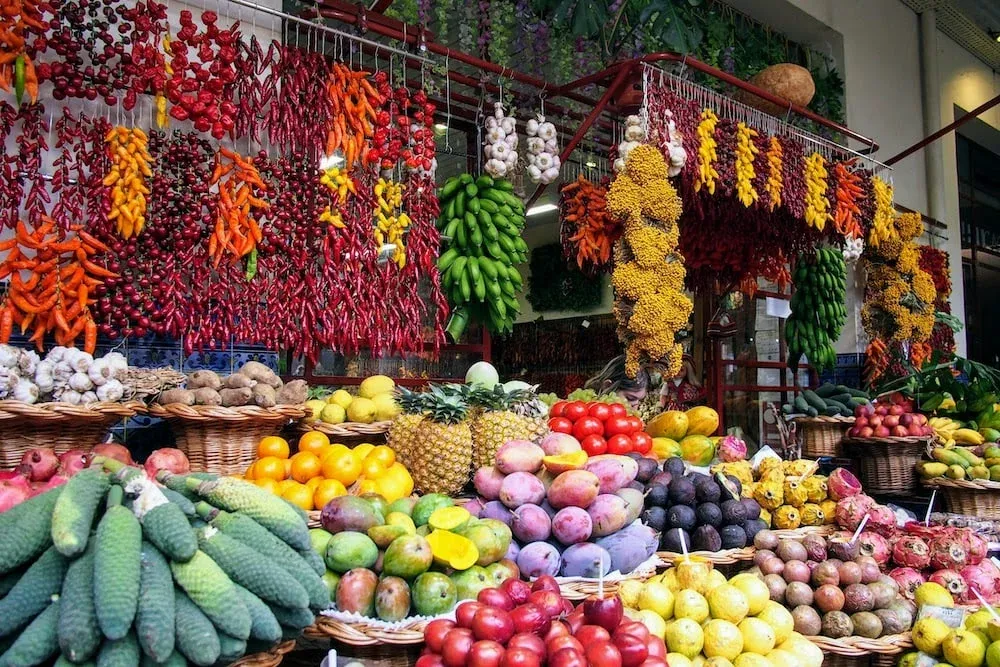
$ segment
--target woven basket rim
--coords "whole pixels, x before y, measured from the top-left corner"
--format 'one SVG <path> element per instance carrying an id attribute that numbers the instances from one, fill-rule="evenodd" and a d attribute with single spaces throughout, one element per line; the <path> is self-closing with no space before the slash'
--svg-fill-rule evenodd
<path id="1" fill-rule="evenodd" d="M 920 445 L 924 446 L 932 440 L 933 436 L 918 436 L 896 437 L 879 438 L 875 437 L 869 438 L 865 438 L 846 436 L 844 440 L 844 445 L 857 444 L 864 444 L 869 445 L 873 444 L 880 445 Z"/>
<path id="2" fill-rule="evenodd" d="M 320 421 L 308 423 L 299 420 L 297 427 L 302 432 L 317 431 L 328 435 L 344 437 L 352 437 L 372 435 L 381 435 L 387 433 L 392 423 L 392 419 L 368 424 L 353 422 L 345 422 L 341 424 L 328 424 Z"/>
<path id="3" fill-rule="evenodd" d="M 277 645 L 266 651 L 258 653 L 246 655 L 230 665 L 229 667 L 277 667 L 283 660 L 284 655 L 290 652 L 296 647 L 296 640 L 291 640 Z"/>
<path id="4" fill-rule="evenodd" d="M 980 491 L 984 492 L 995 491 L 1000 491 L 1000 482 L 995 482 L 987 480 L 955 480 L 948 478 L 939 478 L 926 479 L 922 481 L 926 486 L 958 489 L 964 491 Z"/>
<path id="5" fill-rule="evenodd" d="M 742 548 L 724 549 L 716 552 L 708 551 L 691 551 L 687 555 L 710 562 L 716 565 L 729 565 L 739 562 L 752 561 L 756 550 L 752 545 Z M 675 561 L 683 560 L 686 556 L 681 552 L 660 551 L 655 554 L 663 561 L 669 565 L 673 565 Z"/>
<path id="6" fill-rule="evenodd" d="M 146 405 L 141 401 L 131 401 L 121 402 L 101 401 L 76 405 L 63 402 L 49 402 L 32 404 L 10 400 L 1 400 L 0 405 L 0 420 L 37 421 L 63 421 L 84 419 L 89 420 L 107 420 L 116 421 L 146 411 Z"/>
<path id="7" fill-rule="evenodd" d="M 886 655 L 895 655 L 913 646 L 910 632 L 900 634 L 883 636 L 877 639 L 873 639 L 857 636 L 834 639 L 822 636 L 810 636 L 806 638 L 825 651 L 848 657 L 856 657 L 874 653 Z"/>
<path id="8" fill-rule="evenodd" d="M 253 405 L 238 406 L 230 407 L 197 405 L 191 406 L 179 403 L 163 405 L 154 404 L 149 407 L 149 415 L 167 420 L 244 422 L 257 421 L 277 421 L 299 419 L 307 412 L 303 406 L 289 405 L 279 405 L 269 408 L 263 408 Z"/>
<path id="9" fill-rule="evenodd" d="M 313 624 L 304 631 L 305 636 L 316 638 L 328 638 L 353 646 L 395 645 L 402 646 L 421 644 L 424 640 L 424 629 L 433 619 L 423 619 L 415 620 L 401 627 L 389 629 L 360 621 L 354 622 L 347 622 L 327 616 L 318 615 Z"/>

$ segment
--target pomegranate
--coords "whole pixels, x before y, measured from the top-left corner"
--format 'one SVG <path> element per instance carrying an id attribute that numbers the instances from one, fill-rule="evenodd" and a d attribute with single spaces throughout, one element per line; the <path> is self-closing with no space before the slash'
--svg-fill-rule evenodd
<path id="1" fill-rule="evenodd" d="M 30 497 L 30 489 L 25 478 L 20 477 L 20 479 L 25 481 L 22 483 L 11 480 L 0 482 L 0 513 L 7 511 Z"/>
<path id="2" fill-rule="evenodd" d="M 995 569 L 992 562 L 986 561 L 982 563 L 974 565 L 967 565 L 961 569 L 960 573 L 967 585 L 967 589 L 963 601 L 971 603 L 979 602 L 972 590 L 978 591 L 985 598 L 990 598 L 995 592 L 995 579 L 991 569 Z M 988 562 L 990 566 L 984 567 Z"/>
<path id="3" fill-rule="evenodd" d="M 68 481 L 68 477 L 60 473 L 57 473 L 35 491 L 32 495 L 36 495 L 39 494 L 66 483 Z"/>
<path id="4" fill-rule="evenodd" d="M 828 491 L 831 498 L 838 501 L 844 498 L 857 495 L 861 493 L 862 487 L 860 481 L 849 471 L 843 468 L 837 468 L 830 473 L 827 482 Z"/>
<path id="5" fill-rule="evenodd" d="M 72 476 L 89 465 L 91 458 L 89 453 L 79 449 L 71 449 L 59 455 L 60 473 L 68 477 Z"/>
<path id="6" fill-rule="evenodd" d="M 44 482 L 54 475 L 59 466 L 59 460 L 52 448 L 36 448 L 28 450 L 22 457 L 17 470 L 31 482 Z"/>
<path id="7" fill-rule="evenodd" d="M 745 442 L 741 439 L 731 435 L 726 435 L 720 442 L 718 452 L 720 460 L 724 462 L 733 462 L 745 460 L 747 455 L 747 447 Z"/>
<path id="8" fill-rule="evenodd" d="M 862 494 L 858 494 L 843 498 L 837 502 L 836 513 L 836 518 L 839 525 L 846 530 L 853 531 L 857 529 L 866 514 L 871 510 L 875 503 L 869 496 Z"/>
<path id="9" fill-rule="evenodd" d="M 896 540 L 892 549 L 892 561 L 903 568 L 922 570 L 930 565 L 930 551 L 926 542 L 921 538 L 915 535 L 903 535 Z"/>
<path id="10" fill-rule="evenodd" d="M 940 569 L 930 575 L 928 581 L 939 584 L 949 591 L 956 600 L 964 599 L 967 592 L 968 586 L 966 582 L 959 571 L 952 569 Z"/>
<path id="11" fill-rule="evenodd" d="M 961 537 L 953 532 L 949 532 L 936 537 L 929 543 L 931 564 L 936 570 L 949 569 L 958 570 L 968 564 L 968 552 L 964 542 Z"/>
<path id="12" fill-rule="evenodd" d="M 898 567 L 889 572 L 889 576 L 895 581 L 899 587 L 900 592 L 906 599 L 913 600 L 915 596 L 916 589 L 927 580 L 918 570 L 911 567 Z"/>
<path id="13" fill-rule="evenodd" d="M 858 541 L 860 555 L 872 557 L 880 567 L 885 565 L 889 561 L 890 549 L 887 540 L 882 536 L 876 533 L 869 531 L 865 531 L 860 534 Z"/>
<path id="14" fill-rule="evenodd" d="M 173 448 L 162 448 L 153 452 L 145 461 L 144 467 L 148 476 L 154 478 L 159 470 L 166 470 L 174 474 L 185 474 L 190 472 L 190 463 L 187 457 L 181 450 Z"/>
<path id="15" fill-rule="evenodd" d="M 134 462 L 128 449 L 120 444 L 114 443 L 102 443 L 97 445 L 93 449 L 93 456 L 102 456 L 117 460 L 127 465 L 133 465 Z"/>
<path id="16" fill-rule="evenodd" d="M 869 512 L 869 520 L 866 526 L 866 530 L 871 530 L 887 537 L 891 537 L 896 528 L 896 516 L 894 512 L 886 506 L 882 505 L 874 505 Z"/>

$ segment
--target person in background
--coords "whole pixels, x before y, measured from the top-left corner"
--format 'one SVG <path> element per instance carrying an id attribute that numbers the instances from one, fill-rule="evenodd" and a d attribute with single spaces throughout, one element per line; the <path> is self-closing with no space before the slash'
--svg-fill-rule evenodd
<path id="1" fill-rule="evenodd" d="M 593 390 L 599 394 L 616 393 L 627 402 L 632 408 L 636 408 L 648 394 L 650 383 L 650 375 L 646 369 L 640 368 L 635 379 L 628 378 L 625 372 L 625 354 L 612 358 L 601 372 L 587 381 L 583 388 Z"/>
<path id="2" fill-rule="evenodd" d="M 660 388 L 659 397 L 660 406 L 664 410 L 677 410 L 684 411 L 699 404 L 705 398 L 705 390 L 695 370 L 692 357 L 688 354 L 683 354 L 681 368 L 677 375 L 669 379 L 664 379 Z"/>

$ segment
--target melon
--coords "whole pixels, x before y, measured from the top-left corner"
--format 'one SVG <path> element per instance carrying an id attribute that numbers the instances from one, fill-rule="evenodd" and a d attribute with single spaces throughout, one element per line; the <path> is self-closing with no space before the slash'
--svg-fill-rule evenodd
<path id="1" fill-rule="evenodd" d="M 792 63 L 781 63 L 764 68 L 750 79 L 749 83 L 778 97 L 806 108 L 815 94 L 815 83 L 808 69 Z M 787 113 L 788 105 L 777 105 L 745 91 L 739 91 L 735 97 L 739 101 L 770 114 L 781 117 Z"/>
<path id="2" fill-rule="evenodd" d="M 706 466 L 711 463 L 715 456 L 715 446 L 709 438 L 703 435 L 694 434 L 686 436 L 679 443 L 683 459 L 693 465 L 702 466 Z"/>
<path id="3" fill-rule="evenodd" d="M 675 441 L 679 441 L 688 433 L 689 423 L 688 417 L 684 412 L 673 410 L 669 410 L 661 413 L 648 422 L 645 429 L 648 434 L 654 438 L 668 438 Z"/>
<path id="4" fill-rule="evenodd" d="M 719 426 L 719 414 L 713 409 L 704 405 L 689 409 L 685 414 L 688 422 L 687 435 L 693 434 L 707 436 L 713 435 L 717 430 Z"/>

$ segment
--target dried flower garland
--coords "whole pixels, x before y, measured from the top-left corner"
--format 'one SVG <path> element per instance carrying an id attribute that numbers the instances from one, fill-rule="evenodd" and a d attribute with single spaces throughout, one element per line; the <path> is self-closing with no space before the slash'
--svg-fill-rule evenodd
<path id="1" fill-rule="evenodd" d="M 676 191 L 667 179 L 668 166 L 658 148 L 646 145 L 631 150 L 623 172 L 613 182 L 607 198 L 608 212 L 623 219 L 624 234 L 616 246 L 616 266 L 612 279 L 615 295 L 614 311 L 618 325 L 619 337 L 626 346 L 626 374 L 635 378 L 641 365 L 663 363 L 669 376 L 675 375 L 681 367 L 682 350 L 675 338 L 677 331 L 685 327 L 693 307 L 689 298 L 682 292 L 685 273 L 682 256 L 677 252 L 678 233 L 677 222 L 683 209 Z"/>
<path id="2" fill-rule="evenodd" d="M 740 122 L 737 126 L 736 147 L 736 178 L 737 196 L 744 206 L 749 207 L 759 200 L 759 196 L 752 183 L 756 175 L 753 163 L 759 151 L 752 139 L 759 135 L 757 131 Z"/>

